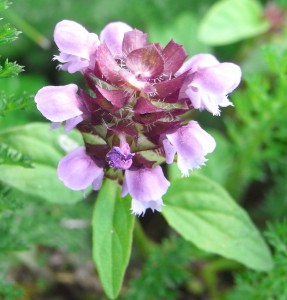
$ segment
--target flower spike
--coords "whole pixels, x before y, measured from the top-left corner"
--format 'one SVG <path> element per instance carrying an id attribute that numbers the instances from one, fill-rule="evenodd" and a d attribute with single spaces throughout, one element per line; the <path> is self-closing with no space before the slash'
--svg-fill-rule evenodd
<path id="1" fill-rule="evenodd" d="M 241 70 L 236 64 L 224 62 L 220 63 L 214 55 L 204 53 L 193 56 L 186 60 L 187 54 L 183 46 L 172 40 L 165 46 L 155 43 L 148 43 L 148 34 L 121 22 L 109 23 L 98 36 L 87 31 L 82 25 L 70 20 L 63 20 L 57 24 L 54 33 L 55 42 L 61 52 L 54 57 L 60 62 L 59 68 L 70 73 L 81 72 L 87 86 L 80 88 L 74 84 L 62 86 L 48 86 L 39 90 L 35 97 L 35 101 L 40 112 L 56 126 L 65 121 L 65 130 L 77 129 L 83 136 L 84 146 L 73 151 L 60 160 L 58 167 L 58 177 L 69 189 L 82 190 L 91 185 L 96 190 L 100 189 L 102 181 L 105 177 L 114 180 L 122 186 L 122 196 L 130 194 L 132 198 L 131 212 L 138 216 L 144 215 L 147 209 L 160 212 L 164 203 L 163 198 L 171 183 L 166 178 L 160 165 L 164 162 L 171 165 L 175 160 L 183 176 L 188 176 L 189 172 L 204 165 L 207 160 L 206 156 L 215 150 L 216 143 L 212 136 L 202 129 L 198 123 L 190 118 L 189 112 L 194 109 L 210 111 L 213 115 L 219 115 L 221 107 L 232 105 L 227 96 L 240 84 Z"/>

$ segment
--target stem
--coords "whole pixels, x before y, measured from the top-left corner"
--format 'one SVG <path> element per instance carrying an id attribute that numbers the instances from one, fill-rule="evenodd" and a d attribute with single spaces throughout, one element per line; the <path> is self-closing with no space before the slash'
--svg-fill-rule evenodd
<path id="1" fill-rule="evenodd" d="M 146 258 L 149 256 L 152 250 L 156 245 L 155 243 L 148 238 L 143 229 L 137 217 L 135 221 L 134 232 L 134 240 L 137 247 L 143 256 Z"/>
<path id="2" fill-rule="evenodd" d="M 220 258 L 216 260 L 208 263 L 202 270 L 202 278 L 203 278 L 211 296 L 213 300 L 217 300 L 221 299 L 217 288 L 218 284 L 218 272 L 220 272 L 230 270 L 235 270 L 241 268 L 241 266 L 239 263 L 229 260 L 222 258 Z"/>
<path id="3" fill-rule="evenodd" d="M 11 9 L 7 11 L 6 10 L 5 14 L 8 19 L 18 28 L 28 37 L 37 44 L 41 47 L 46 50 L 50 48 L 51 44 L 50 45 L 50 40 L 43 35 L 25 20 L 17 14 L 11 11 Z"/>

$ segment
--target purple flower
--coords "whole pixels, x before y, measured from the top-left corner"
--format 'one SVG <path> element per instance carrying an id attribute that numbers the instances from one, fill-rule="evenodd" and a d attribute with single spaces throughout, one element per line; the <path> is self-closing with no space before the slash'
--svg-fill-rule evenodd
<path id="1" fill-rule="evenodd" d="M 81 25 L 73 21 L 63 20 L 56 25 L 54 32 L 54 39 L 60 51 L 59 55 L 54 56 L 54 59 L 58 60 L 61 64 L 59 68 L 70 73 L 74 73 L 78 71 L 83 71 L 89 67 L 93 69 L 95 60 L 95 55 L 97 48 L 99 44 L 98 36 L 94 33 L 90 33 Z"/>
<path id="2" fill-rule="evenodd" d="M 107 161 L 112 168 L 117 169 L 126 170 L 130 168 L 132 164 L 132 159 L 134 155 L 130 152 L 130 148 L 129 144 L 124 141 L 121 141 L 120 147 L 115 146 L 107 153 L 106 158 Z"/>
<path id="3" fill-rule="evenodd" d="M 165 177 L 159 163 L 172 163 L 176 154 L 178 166 L 183 175 L 187 176 L 190 170 L 200 167 L 206 162 L 206 155 L 215 149 L 215 140 L 194 121 L 186 119 L 192 109 L 206 109 L 215 115 L 219 115 L 219 107 L 232 105 L 227 96 L 239 84 L 241 72 L 239 67 L 231 63 L 220 63 L 213 55 L 205 54 L 195 55 L 185 62 L 187 54 L 183 47 L 172 40 L 165 46 L 148 42 L 148 34 L 133 28 L 122 22 L 114 22 L 107 25 L 100 34 L 100 38 L 75 22 L 65 20 L 58 23 L 55 29 L 54 37 L 60 53 L 56 58 L 61 62 L 60 68 L 71 73 L 80 71 L 87 85 L 78 92 L 78 87 L 73 84 L 58 87 L 50 86 L 42 88 L 35 97 L 38 108 L 44 116 L 53 122 L 59 123 L 65 122 L 66 131 L 76 127 L 83 137 L 85 146 L 70 153 L 60 161 L 58 169 L 59 178 L 71 189 L 81 190 L 92 184 L 94 189 L 100 188 L 103 177 L 113 179 L 122 185 L 122 197 L 129 193 L 133 197 L 131 211 L 137 215 L 142 215 L 149 208 L 160 212 L 163 204 L 162 198 L 170 184 Z"/>
<path id="4" fill-rule="evenodd" d="M 100 189 L 104 174 L 103 168 L 99 167 L 94 159 L 93 159 L 88 155 L 86 153 L 85 147 L 80 147 L 61 159 L 58 165 L 58 175 L 59 179 L 63 181 L 66 186 L 73 190 L 83 190 L 92 184 L 94 190 L 98 190 Z"/>
<path id="5" fill-rule="evenodd" d="M 181 88 L 180 93 L 181 97 L 188 96 L 192 104 L 195 109 L 206 110 L 210 112 L 214 115 L 219 115 L 220 113 L 219 106 L 224 107 L 232 105 L 227 96 L 239 85 L 241 77 L 241 71 L 239 67 L 232 63 L 221 63 L 213 56 L 209 54 L 200 54 L 194 56 L 187 61 L 177 73 L 176 75 L 179 76 L 184 72 L 188 71 L 188 75 L 183 86 Z"/>
<path id="6" fill-rule="evenodd" d="M 76 84 L 70 84 L 65 86 L 50 86 L 44 87 L 38 91 L 35 97 L 35 101 L 37 105 L 38 110 L 48 119 L 53 122 L 60 122 L 67 121 L 66 125 L 67 125 L 66 129 L 71 129 L 83 120 L 83 112 L 81 106 L 81 98 L 77 94 L 78 88 Z"/>
<path id="7" fill-rule="evenodd" d="M 211 136 L 205 131 L 200 127 L 198 123 L 194 121 L 190 121 L 187 125 L 181 126 L 169 133 L 166 133 L 165 137 L 163 141 L 163 146 L 165 151 L 167 163 L 172 163 L 174 159 L 175 153 L 177 153 L 177 163 L 179 168 L 184 176 L 188 176 L 190 170 L 198 168 L 206 162 L 205 154 L 211 153 L 215 149 L 216 143 L 212 136 Z"/>
<path id="8" fill-rule="evenodd" d="M 146 94 L 152 95 L 156 95 L 160 97 L 165 97 L 173 93 L 179 89 L 185 77 L 185 74 L 176 78 L 172 75 L 180 68 L 187 55 L 183 47 L 175 42 L 171 41 L 166 47 L 162 48 L 157 44 L 147 43 L 147 34 L 135 29 L 131 29 L 129 25 L 121 22 L 108 24 L 101 34 L 101 44 L 98 48 L 96 63 L 99 71 L 107 80 L 115 86 L 124 86 L 127 91 L 141 91 Z"/>
<path id="9" fill-rule="evenodd" d="M 152 168 L 143 168 L 132 170 L 126 170 L 122 189 L 122 195 L 123 197 L 129 193 L 132 197 L 132 207 L 131 209 L 134 214 L 139 215 L 144 214 L 147 208 L 154 210 L 161 211 L 163 203 L 162 201 L 162 197 L 166 192 L 170 184 L 168 180 L 166 179 L 160 166 L 157 166 Z"/>
<path id="10" fill-rule="evenodd" d="M 107 25 L 102 31 L 100 35 L 100 39 L 101 43 L 105 43 L 114 57 L 122 57 L 122 44 L 124 37 L 125 33 L 129 31 L 132 31 L 132 26 L 131 28 L 128 24 L 121 22 L 112 22 Z"/>

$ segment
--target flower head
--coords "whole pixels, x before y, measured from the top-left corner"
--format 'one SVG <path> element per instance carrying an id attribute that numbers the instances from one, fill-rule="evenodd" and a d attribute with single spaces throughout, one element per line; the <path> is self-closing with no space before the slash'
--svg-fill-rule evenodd
<path id="1" fill-rule="evenodd" d="M 60 55 L 55 57 L 61 62 L 61 69 L 72 73 L 80 70 L 85 80 L 86 86 L 83 90 L 73 84 L 56 87 L 44 87 L 37 94 L 35 98 L 38 108 L 44 116 L 53 122 L 66 122 L 66 129 L 77 128 L 83 135 L 85 146 L 73 151 L 61 160 L 58 167 L 59 178 L 71 189 L 84 189 L 91 184 L 95 190 L 100 188 L 103 177 L 113 179 L 122 185 L 122 196 L 130 194 L 132 198 L 132 212 L 137 215 L 143 215 L 148 208 L 159 212 L 164 204 L 162 199 L 170 184 L 159 165 L 163 162 L 172 163 L 176 157 L 179 168 L 184 175 L 188 175 L 189 171 L 206 163 L 206 155 L 215 149 L 215 140 L 193 120 L 186 121 L 181 117 L 193 109 L 206 109 L 215 115 L 219 114 L 219 106 L 226 106 L 232 104 L 226 97 L 239 84 L 241 72 L 238 66 L 231 63 L 220 63 L 214 56 L 207 54 L 199 54 L 186 61 L 187 53 L 183 47 L 172 40 L 164 47 L 156 43 L 149 43 L 147 34 L 122 22 L 114 22 L 107 25 L 100 34 L 100 38 L 89 32 L 79 24 L 66 20 L 57 24 L 54 35 L 55 41 L 60 51 Z"/>

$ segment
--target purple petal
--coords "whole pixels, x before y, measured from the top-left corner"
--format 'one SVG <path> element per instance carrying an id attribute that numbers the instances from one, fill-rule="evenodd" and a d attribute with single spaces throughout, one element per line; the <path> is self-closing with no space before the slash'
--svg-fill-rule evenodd
<path id="1" fill-rule="evenodd" d="M 109 163 L 110 167 L 114 168 L 115 169 L 126 170 L 130 168 L 133 162 L 132 157 L 133 159 L 134 154 L 130 152 L 130 146 L 126 142 L 122 142 L 120 146 L 120 147 L 115 146 L 107 153 L 106 157 L 106 161 Z"/>
<path id="2" fill-rule="evenodd" d="M 167 138 L 170 143 L 166 149 L 167 142 L 164 145 L 166 151 L 167 148 L 167 163 L 171 163 L 171 156 L 169 156 L 169 150 L 172 155 L 175 150 L 178 154 L 178 166 L 181 171 L 183 175 L 188 176 L 188 171 L 199 167 L 204 164 L 205 160 L 205 155 L 212 152 L 216 145 L 215 141 L 211 135 L 210 135 L 200 127 L 198 123 L 194 121 L 190 121 L 187 125 L 179 127 L 176 131 L 166 134 Z M 173 145 L 174 150 L 168 149 Z"/>
<path id="3" fill-rule="evenodd" d="M 59 179 L 63 181 L 66 186 L 73 190 L 83 190 L 93 183 L 98 187 L 103 177 L 103 169 L 97 166 L 95 162 L 91 157 L 86 154 L 84 146 L 76 149 L 60 160 L 58 167 L 58 175 Z"/>
<path id="4" fill-rule="evenodd" d="M 178 76 L 182 74 L 187 71 L 189 71 L 189 73 L 192 73 L 204 68 L 216 65 L 220 64 L 219 63 L 219 62 L 216 58 L 216 57 L 210 54 L 199 54 L 193 56 L 183 64 L 183 66 L 177 71 L 175 75 Z"/>
<path id="5" fill-rule="evenodd" d="M 132 204 L 131 209 L 133 214 L 138 215 L 136 216 L 144 215 L 145 211 L 149 208 L 154 212 L 154 210 L 161 212 L 163 204 L 162 199 L 159 199 L 155 201 L 149 201 L 145 202 L 139 201 L 135 199 L 132 199 Z"/>
<path id="6" fill-rule="evenodd" d="M 143 168 L 135 170 L 125 170 L 125 182 L 126 186 L 124 190 L 126 193 L 126 188 L 131 196 L 138 201 L 148 202 L 149 201 L 156 201 L 160 200 L 167 190 L 170 184 L 167 179 L 166 179 L 160 166 L 157 166 L 153 168 Z"/>
<path id="7" fill-rule="evenodd" d="M 147 34 L 140 31 L 136 29 L 133 30 L 128 32 L 127 31 L 124 35 L 122 50 L 122 51 L 124 55 L 128 55 L 131 51 L 141 48 L 145 47 L 147 44 Z"/>
<path id="8" fill-rule="evenodd" d="M 104 176 L 104 172 L 101 172 L 100 174 L 92 183 L 93 190 L 98 191 L 100 188 L 101 187 Z"/>
<path id="9" fill-rule="evenodd" d="M 56 54 L 53 59 L 53 60 L 57 60 L 63 64 L 57 65 L 58 69 L 66 71 L 72 74 L 78 71 L 81 71 L 85 69 L 90 65 L 90 61 L 86 59 L 83 59 L 79 57 L 71 55 L 66 55 L 62 53 L 59 53 L 61 54 L 57 56 Z"/>
<path id="10" fill-rule="evenodd" d="M 126 105 L 131 97 L 131 95 L 125 91 L 123 90 L 110 90 L 104 89 L 98 86 L 97 87 L 97 88 L 102 95 L 110 102 L 111 102 L 113 106 L 114 106 L 118 109 L 121 108 Z"/>
<path id="11" fill-rule="evenodd" d="M 221 94 L 225 95 L 231 92 L 239 85 L 241 78 L 241 69 L 236 65 L 232 63 L 221 63 L 211 67 L 201 69 L 196 73 L 194 78 L 191 84 L 192 87 L 201 88 L 208 91 L 213 94 Z"/>
<path id="12" fill-rule="evenodd" d="M 165 113 L 164 112 L 163 110 L 157 107 L 152 104 L 146 99 L 142 97 L 139 97 L 137 101 L 133 108 L 133 109 L 135 113 L 134 119 L 138 122 L 142 124 L 148 124 L 153 123 L 163 117 Z"/>
<path id="13" fill-rule="evenodd" d="M 138 80 L 135 75 L 124 69 L 123 68 L 120 72 L 120 74 L 125 81 L 126 85 L 130 86 L 130 87 L 139 91 L 143 91 L 144 93 L 151 94 L 155 93 L 156 91 L 155 87 L 150 83 L 146 81 Z"/>
<path id="14" fill-rule="evenodd" d="M 126 177 L 125 176 L 123 182 L 122 186 L 121 197 L 125 197 L 129 192 L 128 188 L 127 183 Z"/>
<path id="15" fill-rule="evenodd" d="M 81 25 L 73 21 L 63 20 L 56 25 L 54 33 L 54 39 L 60 51 L 66 54 L 72 55 L 86 59 L 89 59 L 90 54 L 92 50 L 98 46 L 99 42 L 98 37 L 95 33 L 90 33 Z"/>
<path id="16" fill-rule="evenodd" d="M 65 131 L 69 131 L 73 129 L 75 127 L 81 122 L 84 120 L 84 116 L 82 115 L 78 116 L 77 116 L 66 121 L 65 126 Z"/>
<path id="17" fill-rule="evenodd" d="M 121 73 L 120 75 L 121 70 L 114 58 L 112 54 L 108 48 L 106 44 L 102 44 L 98 47 L 97 56 L 97 62 L 101 72 L 108 80 L 116 85 L 120 85 L 123 83 L 123 79 Z"/>
<path id="18" fill-rule="evenodd" d="M 137 78 L 142 79 L 152 79 L 157 77 L 162 74 L 164 67 L 164 61 L 161 55 L 156 48 L 152 45 L 143 48 L 137 49 L 129 53 L 126 60 L 126 66 Z"/>
<path id="19" fill-rule="evenodd" d="M 164 58 L 164 72 L 166 75 L 173 74 L 181 67 L 183 63 L 187 56 L 187 54 L 183 46 L 176 43 L 172 40 L 171 40 L 164 49 L 163 48 L 162 54 Z"/>
<path id="20" fill-rule="evenodd" d="M 166 163 L 170 164 L 173 163 L 175 154 L 176 154 L 176 148 L 170 143 L 168 139 L 164 139 L 163 141 L 163 145 L 165 153 L 166 159 Z"/>
<path id="21" fill-rule="evenodd" d="M 123 134 L 132 137 L 136 142 L 138 135 L 138 133 L 137 128 L 134 123 L 128 126 L 125 125 L 127 124 L 123 122 L 113 126 L 109 127 L 109 131 L 111 131 L 111 134 L 115 134 L 119 136 L 121 134 Z"/>
<path id="22" fill-rule="evenodd" d="M 142 114 L 151 113 L 162 112 L 163 110 L 155 106 L 149 101 L 145 98 L 141 97 L 139 98 L 138 98 L 136 103 L 133 108 L 134 112 L 137 114 Z"/>
<path id="23" fill-rule="evenodd" d="M 231 92 L 239 85 L 241 78 L 241 72 L 240 68 L 236 65 L 232 63 L 220 63 L 220 64 L 199 70 L 195 73 L 193 78 L 189 84 L 186 93 L 189 97 L 194 107 L 201 109 L 205 109 L 211 112 L 215 115 L 219 115 L 219 110 L 218 106 L 222 106 L 224 107 L 233 104 L 225 97 Z"/>
<path id="24" fill-rule="evenodd" d="M 65 86 L 50 86 L 44 87 L 38 91 L 35 97 L 35 101 L 37 105 L 38 110 L 48 119 L 54 122 L 61 122 L 82 115 L 83 112 L 80 108 L 80 100 L 77 94 L 78 87 L 74 84 L 70 84 Z"/>
<path id="25" fill-rule="evenodd" d="M 125 32 L 132 31 L 132 29 L 128 24 L 121 22 L 113 22 L 111 23 L 110 23 L 106 26 L 104 28 L 100 35 L 100 42 L 105 43 L 111 52 L 113 56 L 122 56 L 122 46 Z"/>
<path id="26" fill-rule="evenodd" d="M 156 88 L 157 97 L 162 98 L 166 97 L 177 91 L 182 85 L 185 80 L 186 76 L 186 73 L 182 74 L 178 77 L 172 78 L 174 79 L 164 81 L 156 84 L 154 84 L 155 90 Z"/>

